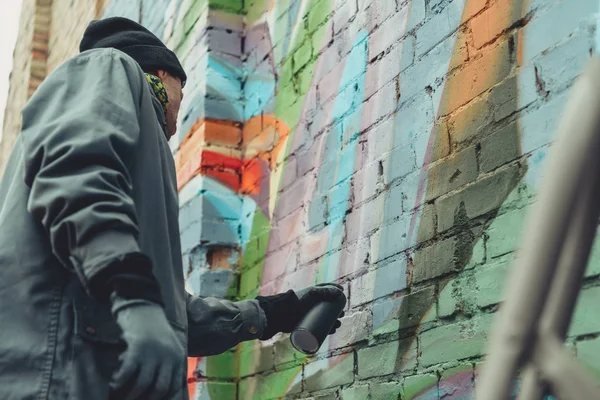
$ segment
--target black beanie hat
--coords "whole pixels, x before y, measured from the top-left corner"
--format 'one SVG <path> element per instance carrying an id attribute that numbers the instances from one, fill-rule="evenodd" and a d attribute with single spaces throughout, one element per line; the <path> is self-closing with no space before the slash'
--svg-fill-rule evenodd
<path id="1" fill-rule="evenodd" d="M 160 39 L 143 26 L 129 19 L 121 17 L 113 17 L 105 19 L 92 21 L 87 28 L 80 43 L 80 52 L 97 48 L 115 48 L 127 54 L 137 62 L 146 73 L 155 70 L 164 70 L 177 77 L 185 84 L 187 77 L 183 68 L 176 55 L 164 45 Z"/>

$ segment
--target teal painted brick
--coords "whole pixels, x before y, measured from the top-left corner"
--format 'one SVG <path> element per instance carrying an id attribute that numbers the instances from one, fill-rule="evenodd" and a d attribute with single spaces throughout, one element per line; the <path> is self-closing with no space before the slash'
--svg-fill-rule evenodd
<path id="1" fill-rule="evenodd" d="M 600 379 L 600 338 L 594 338 L 596 339 L 581 341 L 576 344 L 577 353 L 577 357 L 585 366 L 595 377 L 596 379 Z"/>
<path id="2" fill-rule="evenodd" d="M 600 274 L 600 235 L 596 235 L 596 238 L 588 260 L 588 264 L 586 272 L 586 277 L 596 276 Z"/>
<path id="3" fill-rule="evenodd" d="M 582 72 L 587 62 L 589 61 L 592 48 L 587 32 L 583 31 L 556 47 L 541 56 L 535 63 L 538 68 L 538 80 L 543 82 L 543 90 L 551 92 L 564 87 Z"/>
<path id="4" fill-rule="evenodd" d="M 371 400 L 394 400 L 403 399 L 402 388 L 402 382 L 386 382 L 384 383 L 371 383 L 371 387 L 370 392 L 371 396 Z"/>
<path id="5" fill-rule="evenodd" d="M 478 266 L 483 264 L 485 261 L 485 242 L 483 237 L 477 241 L 473 247 L 471 258 L 467 264 L 463 269 L 471 269 Z"/>
<path id="6" fill-rule="evenodd" d="M 422 366 L 426 366 L 483 355 L 488 332 L 490 328 L 490 322 L 491 316 L 487 315 L 482 315 L 461 323 L 447 325 L 429 330 L 420 334 L 421 353 L 420 362 Z"/>
<path id="7" fill-rule="evenodd" d="M 563 40 L 587 22 L 590 16 L 598 11 L 598 2 L 594 0 L 582 0 L 577 3 L 577 7 L 573 7 L 568 1 L 563 1 L 543 2 L 552 5 L 548 11 L 536 13 L 535 17 L 531 20 L 523 30 L 523 36 L 527 39 L 524 41 L 523 54 L 525 62 L 534 58 L 558 43 Z M 554 29 L 547 29 L 551 25 Z"/>
<path id="8" fill-rule="evenodd" d="M 341 395 L 341 400 L 364 400 L 368 398 L 369 394 L 369 385 L 361 385 L 352 387 L 342 390 Z"/>
<path id="9" fill-rule="evenodd" d="M 456 279 L 454 279 L 446 285 L 444 287 L 440 292 L 438 299 L 438 313 L 440 317 L 446 317 L 452 315 L 457 309 L 458 304 L 456 295 L 454 294 L 455 286 L 460 284 L 463 281 Z"/>
<path id="10" fill-rule="evenodd" d="M 522 232 L 525 220 L 529 212 L 530 208 L 525 208 L 519 209 L 497 217 L 488 231 L 488 239 L 486 245 L 488 257 L 494 258 L 515 250 L 522 237 Z"/>
<path id="11" fill-rule="evenodd" d="M 572 323 L 569 332 L 569 336 L 588 335 L 586 334 L 600 333 L 600 318 L 598 318 L 598 300 L 600 297 L 600 287 L 593 287 L 581 290 L 579 296 Z"/>
<path id="12" fill-rule="evenodd" d="M 489 265 L 484 266 L 475 273 L 475 279 L 477 287 L 477 291 L 474 294 L 476 304 L 480 307 L 484 307 L 498 303 L 503 300 L 503 297 L 507 283 L 509 267 L 512 263 L 508 260 L 503 260 Z"/>
<path id="13" fill-rule="evenodd" d="M 526 114 L 518 120 L 521 134 L 521 151 L 524 155 L 550 143 L 555 138 L 559 120 L 568 98 L 568 92 L 552 97 L 538 109 Z"/>
<path id="14" fill-rule="evenodd" d="M 441 13 L 435 15 L 421 27 L 416 32 L 416 52 L 417 56 L 424 54 L 440 42 L 447 36 L 457 29 L 460 23 L 465 0 L 455 0 L 445 7 Z"/>

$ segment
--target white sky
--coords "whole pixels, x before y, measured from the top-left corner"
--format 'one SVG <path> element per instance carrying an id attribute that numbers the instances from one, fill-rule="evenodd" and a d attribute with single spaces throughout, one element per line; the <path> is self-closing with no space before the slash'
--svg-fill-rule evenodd
<path id="1" fill-rule="evenodd" d="M 0 23 L 0 137 L 1 139 L 4 115 L 9 87 L 9 78 L 13 63 L 13 53 L 18 33 L 20 16 L 21 0 L 0 0 L 0 10 L 2 10 L 2 23 Z"/>

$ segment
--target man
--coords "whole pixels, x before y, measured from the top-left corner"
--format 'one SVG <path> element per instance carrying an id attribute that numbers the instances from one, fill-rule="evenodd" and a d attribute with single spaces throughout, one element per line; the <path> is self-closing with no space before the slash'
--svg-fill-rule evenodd
<path id="1" fill-rule="evenodd" d="M 167 141 L 174 133 L 186 75 L 176 56 L 155 36 L 135 22 L 122 18 L 112 18 L 90 23 L 80 44 L 81 53 L 57 68 L 37 90 L 23 110 L 22 130 L 9 160 L 0 187 L 0 399 L 186 399 L 186 356 L 206 356 L 220 353 L 243 341 L 270 338 L 279 332 L 290 332 L 308 310 L 320 301 L 334 300 L 345 295 L 338 285 L 322 285 L 299 291 L 235 302 L 193 296 L 185 292 L 178 223 L 178 203 L 174 162 Z"/>

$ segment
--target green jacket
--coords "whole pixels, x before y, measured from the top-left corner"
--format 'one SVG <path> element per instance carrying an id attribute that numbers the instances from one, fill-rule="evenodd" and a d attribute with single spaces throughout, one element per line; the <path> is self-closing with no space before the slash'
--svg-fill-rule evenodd
<path id="1" fill-rule="evenodd" d="M 111 261 L 125 254 L 141 252 L 151 259 L 155 276 L 159 283 L 167 318 L 192 357 L 218 354 L 243 341 L 259 338 L 265 327 L 265 317 L 256 300 L 237 302 L 191 296 L 185 291 L 178 221 L 178 198 L 175 166 L 164 129 L 164 111 L 139 66 L 132 58 L 114 49 L 98 49 L 84 52 L 62 64 L 42 83 L 23 110 L 22 129 L 7 165 L 0 187 L 0 396 L 2 400 L 44 399 L 108 399 L 108 383 L 118 363 L 118 354 L 123 348 L 119 329 L 111 315 L 109 305 L 93 299 L 86 290 L 86 283 Z M 187 399 L 187 392 L 183 390 L 179 399 Z"/>

